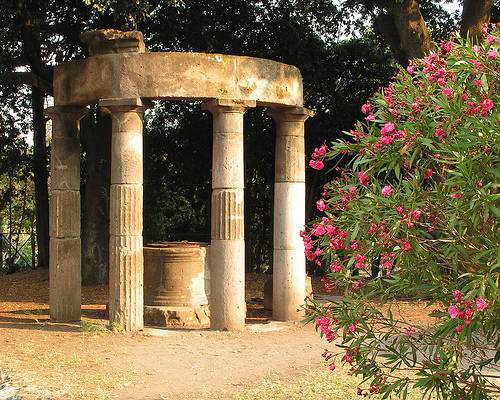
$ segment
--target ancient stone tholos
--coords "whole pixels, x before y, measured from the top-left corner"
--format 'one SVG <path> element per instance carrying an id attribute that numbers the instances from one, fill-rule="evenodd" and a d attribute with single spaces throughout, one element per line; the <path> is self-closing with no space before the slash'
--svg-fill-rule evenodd
<path id="1" fill-rule="evenodd" d="M 51 166 L 50 271 L 51 318 L 55 321 L 79 320 L 80 316 L 80 251 L 79 158 L 78 123 L 87 105 L 97 104 L 112 117 L 112 154 L 110 204 L 110 300 L 110 321 L 128 331 L 140 330 L 143 326 L 143 269 L 142 206 L 143 193 L 142 158 L 142 120 L 145 104 L 151 100 L 200 100 L 213 117 L 212 226 L 210 259 L 211 279 L 211 327 L 215 329 L 240 330 L 244 328 L 245 318 L 244 274 L 244 201 L 243 121 L 245 111 L 250 107 L 269 107 L 277 126 L 274 216 L 274 290 L 273 317 L 280 320 L 296 320 L 300 318 L 299 308 L 305 297 L 305 261 L 298 233 L 304 223 L 304 122 L 312 113 L 303 107 L 302 80 L 298 68 L 273 61 L 248 57 L 198 53 L 147 53 L 141 32 L 122 32 L 114 30 L 101 30 L 82 33 L 82 39 L 89 47 L 90 58 L 67 63 L 54 67 L 54 108 L 47 112 L 53 120 L 52 162 Z"/>

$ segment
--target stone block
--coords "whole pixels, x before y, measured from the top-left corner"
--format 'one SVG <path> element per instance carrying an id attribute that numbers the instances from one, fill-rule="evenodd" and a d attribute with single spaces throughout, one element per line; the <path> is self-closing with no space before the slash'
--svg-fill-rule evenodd
<path id="1" fill-rule="evenodd" d="M 208 305 L 202 305 L 191 307 L 173 306 L 144 306 L 144 322 L 148 325 L 175 328 L 186 328 L 193 329 L 208 328 L 210 325 L 210 315 Z"/>
<path id="2" fill-rule="evenodd" d="M 109 275 L 109 306 L 110 322 L 118 325 L 126 331 L 134 331 L 143 329 L 143 246 L 142 236 L 116 236 L 110 235 L 109 247 L 110 266 Z"/>
<path id="3" fill-rule="evenodd" d="M 80 260 L 81 248 L 80 238 L 70 238 L 64 239 L 50 237 L 49 283 L 49 291 L 50 313 L 51 321 L 56 322 L 62 322 L 79 321 L 81 317 L 81 262 Z"/>
<path id="4" fill-rule="evenodd" d="M 49 204 L 49 233 L 50 237 L 59 238 L 75 238 L 80 237 L 80 194 L 79 190 L 52 190 L 50 195 Z"/>
<path id="5" fill-rule="evenodd" d="M 279 135 L 276 137 L 275 178 L 275 182 L 305 182 L 305 164 L 304 141 L 304 136 L 299 136 Z"/>
<path id="6" fill-rule="evenodd" d="M 126 235 L 137 236 L 142 235 L 143 227 L 143 186 L 138 184 L 112 184 L 110 190 L 110 234 L 117 236 Z"/>
<path id="7" fill-rule="evenodd" d="M 111 174 L 111 184 L 138 184 L 142 185 L 143 181 L 143 142 L 142 129 L 133 131 L 123 132 L 116 132 L 113 128 L 112 137 Z M 113 126 L 115 123 L 115 119 L 113 119 Z"/>

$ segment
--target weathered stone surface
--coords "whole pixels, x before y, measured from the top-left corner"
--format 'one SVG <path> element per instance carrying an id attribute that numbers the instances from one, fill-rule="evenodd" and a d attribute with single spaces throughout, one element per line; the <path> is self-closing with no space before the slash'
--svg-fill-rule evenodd
<path id="1" fill-rule="evenodd" d="M 80 192 L 76 190 L 52 190 L 50 194 L 49 205 L 49 233 L 50 237 L 65 238 L 71 238 L 80 237 Z"/>
<path id="2" fill-rule="evenodd" d="M 110 220 L 114 221 L 110 226 L 110 234 L 118 236 L 123 235 L 127 235 L 138 236 L 142 235 L 143 227 L 143 186 L 138 184 L 112 184 L 110 190 Z"/>
<path id="3" fill-rule="evenodd" d="M 207 305 L 203 305 L 199 306 L 186 307 L 178 306 L 145 306 L 144 311 L 144 320 L 147 325 L 175 328 L 186 328 L 193 329 L 208 328 L 210 325 L 210 313 Z"/>
<path id="4" fill-rule="evenodd" d="M 123 31 L 112 29 L 102 29 L 100 30 L 96 30 L 84 32 L 81 35 L 82 42 L 86 43 L 88 47 L 90 56 L 102 54 L 127 53 L 143 53 L 146 51 L 142 33 L 137 31 Z"/>
<path id="5" fill-rule="evenodd" d="M 50 256 L 49 263 L 49 291 L 50 313 L 51 321 L 56 322 L 64 322 L 79 321 L 81 317 L 81 249 L 80 238 L 59 238 L 51 237 L 49 247 Z"/>
<path id="6" fill-rule="evenodd" d="M 212 195 L 212 218 L 211 235 L 212 239 L 228 240 L 244 238 L 244 212 L 243 207 L 244 197 L 244 193 L 243 189 L 214 189 Z"/>
<path id="7" fill-rule="evenodd" d="M 109 250 L 110 254 L 109 287 L 109 311 L 110 323 L 119 325 L 124 331 L 134 331 L 143 329 L 143 245 L 142 236 L 112 236 L 110 238 Z"/>
<path id="8" fill-rule="evenodd" d="M 271 105 L 302 106 L 302 80 L 299 70 L 295 67 L 269 60 L 249 57 L 199 53 L 154 53 L 131 54 L 133 53 L 96 55 L 85 60 L 76 60 L 54 67 L 54 84 L 55 104 L 59 105 L 76 104 L 81 105 L 96 103 L 99 99 L 110 98 L 131 98 L 136 97 L 152 99 L 193 100 L 202 99 L 230 99 L 238 101 L 254 101 L 263 106 Z"/>

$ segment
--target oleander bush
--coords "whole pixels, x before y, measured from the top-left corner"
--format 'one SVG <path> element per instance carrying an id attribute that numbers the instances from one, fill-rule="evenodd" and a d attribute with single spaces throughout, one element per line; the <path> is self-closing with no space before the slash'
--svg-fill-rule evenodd
<path id="1" fill-rule="evenodd" d="M 323 193 L 316 204 L 320 216 L 307 225 L 302 234 L 307 259 L 328 271 L 324 281 L 325 291 L 343 290 L 344 299 L 323 304 L 311 302 L 306 303 L 306 322 L 313 322 L 331 347 L 322 354 L 332 371 L 339 362 L 350 364 L 352 373 L 361 377 L 358 395 L 406 398 L 410 387 L 421 389 L 423 398 L 462 399 L 492 399 L 500 391 L 493 366 L 500 360 L 499 274 L 500 270 L 498 219 L 500 215 L 498 186 L 500 171 L 499 159 L 500 103 L 498 49 L 500 42 L 498 26 L 489 33 L 484 29 L 483 42 L 475 45 L 467 40 L 453 37 L 424 59 L 411 61 L 406 70 L 401 69 L 391 84 L 363 105 L 364 121 L 359 121 L 345 139 L 315 149 L 309 164 L 314 169 L 332 168 L 338 170 L 338 178 L 324 185 Z M 383 305 L 402 298 L 426 301 L 428 313 L 436 323 L 425 327 L 412 324 Z"/>

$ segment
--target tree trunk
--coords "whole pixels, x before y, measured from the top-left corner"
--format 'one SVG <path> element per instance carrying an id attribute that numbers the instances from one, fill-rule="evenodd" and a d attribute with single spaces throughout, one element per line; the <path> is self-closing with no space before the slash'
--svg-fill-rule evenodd
<path id="1" fill-rule="evenodd" d="M 391 48 L 395 57 L 400 64 L 404 66 L 408 65 L 408 60 L 422 57 L 431 50 L 432 44 L 431 37 L 422 15 L 417 0 L 404 0 L 401 2 L 394 1 L 389 5 L 386 13 L 382 13 L 375 19 L 375 29 L 377 33 L 381 35 Z"/>
<path id="2" fill-rule="evenodd" d="M 111 119 L 97 111 L 97 125 L 90 121 L 91 115 L 82 121 L 82 142 L 86 155 L 86 169 L 83 201 L 82 242 L 82 284 L 87 285 L 104 284 L 108 282 L 108 254 L 109 232 L 109 197 L 110 175 L 111 145 Z"/>
<path id="3" fill-rule="evenodd" d="M 49 221 L 48 186 L 48 165 L 46 139 L 46 128 L 45 119 L 43 114 L 44 108 L 44 95 L 38 88 L 32 87 L 32 102 L 33 124 L 34 141 L 33 154 L 33 169 L 34 175 L 35 197 L 36 223 L 36 232 L 38 252 L 38 266 L 43 267 L 48 267 L 49 263 L 49 229 L 48 225 Z"/>
<path id="4" fill-rule="evenodd" d="M 482 36 L 482 26 L 490 21 L 491 10 L 493 5 L 493 0 L 464 0 L 460 33 L 462 37 L 466 37 L 468 33 L 475 42 L 479 43 Z"/>

